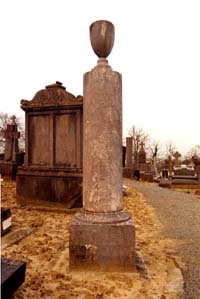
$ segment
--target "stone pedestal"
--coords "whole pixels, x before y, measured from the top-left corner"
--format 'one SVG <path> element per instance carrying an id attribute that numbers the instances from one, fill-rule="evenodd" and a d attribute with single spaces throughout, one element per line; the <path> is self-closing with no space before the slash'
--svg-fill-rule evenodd
<path id="1" fill-rule="evenodd" d="M 92 213 L 85 211 L 83 211 L 75 216 L 70 226 L 70 269 L 90 271 L 124 271 L 128 272 L 133 271 L 135 264 L 135 241 L 134 224 L 129 213 L 123 211 L 110 213 Z"/>
<path id="2" fill-rule="evenodd" d="M 84 96 L 83 151 L 83 210 L 78 214 L 76 214 L 70 225 L 70 239 L 69 244 L 70 266 L 70 270 L 77 270 L 118 271 L 131 271 L 135 269 L 135 233 L 134 224 L 129 213 L 123 211 L 122 198 L 122 93 L 121 75 L 117 72 L 114 72 L 108 64 L 104 50 L 108 47 L 113 44 L 112 40 L 114 27 L 110 22 L 104 21 L 100 21 L 92 24 L 90 28 L 93 42 L 99 48 L 94 52 L 101 56 L 96 67 L 84 75 Z M 100 45 L 97 41 L 100 33 Z"/>

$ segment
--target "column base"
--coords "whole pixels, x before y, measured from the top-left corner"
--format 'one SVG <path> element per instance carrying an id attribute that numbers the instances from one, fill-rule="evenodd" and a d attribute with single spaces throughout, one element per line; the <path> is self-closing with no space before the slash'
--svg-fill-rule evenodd
<path id="1" fill-rule="evenodd" d="M 70 270 L 98 271 L 119 272 L 131 272 L 135 270 L 135 226 L 130 214 L 127 212 L 122 211 L 107 213 L 93 213 L 82 210 L 81 212 L 76 214 L 70 225 L 69 257 L 70 265 Z"/>

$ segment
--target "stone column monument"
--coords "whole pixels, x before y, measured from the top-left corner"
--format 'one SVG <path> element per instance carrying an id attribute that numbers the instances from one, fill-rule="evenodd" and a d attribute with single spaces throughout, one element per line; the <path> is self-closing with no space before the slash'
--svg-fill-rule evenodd
<path id="1" fill-rule="evenodd" d="M 83 108 L 84 112 L 83 137 L 83 209 L 75 215 L 70 225 L 70 239 L 69 243 L 70 269 L 79 269 L 101 271 L 132 271 L 135 267 L 135 228 L 131 215 L 123 210 L 122 197 L 122 148 L 121 144 L 122 140 L 122 81 L 121 74 L 112 70 L 106 59 L 112 49 L 114 42 L 114 27 L 112 23 L 108 21 L 102 20 L 93 23 L 90 27 L 90 37 L 92 46 L 94 51 L 99 58 L 97 65 L 89 72 L 84 75 Z"/>

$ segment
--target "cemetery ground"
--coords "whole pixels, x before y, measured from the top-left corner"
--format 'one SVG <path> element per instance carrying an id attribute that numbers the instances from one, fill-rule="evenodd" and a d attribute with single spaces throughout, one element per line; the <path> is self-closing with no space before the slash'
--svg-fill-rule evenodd
<path id="1" fill-rule="evenodd" d="M 154 209 L 149 205 L 148 200 L 133 188 L 128 188 L 127 194 L 124 198 L 124 208 L 132 214 L 136 228 L 137 271 L 133 273 L 116 273 L 70 272 L 69 267 L 69 224 L 72 218 L 79 209 L 65 210 L 57 210 L 38 208 L 37 209 L 31 206 L 19 206 L 16 202 L 15 191 L 15 182 L 11 181 L 4 181 L 2 188 L 2 205 L 11 207 L 12 216 L 12 227 L 11 232 L 2 237 L 2 256 L 9 258 L 23 260 L 27 262 L 27 267 L 25 281 L 15 294 L 15 299 L 60 298 L 58 299 L 77 298 L 112 298 L 163 299 L 182 298 L 183 284 L 183 278 L 182 273 L 184 266 L 177 253 L 182 245 L 182 241 L 174 236 L 169 238 L 163 232 L 164 229 L 156 214 Z M 189 298 L 198 299 L 195 297 L 187 297 Z M 127 180 L 129 183 L 133 181 Z"/>

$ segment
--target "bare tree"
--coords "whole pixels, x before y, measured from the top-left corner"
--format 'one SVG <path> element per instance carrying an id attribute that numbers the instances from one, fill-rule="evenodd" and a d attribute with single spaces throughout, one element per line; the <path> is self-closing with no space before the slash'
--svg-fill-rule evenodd
<path id="1" fill-rule="evenodd" d="M 170 140 L 166 145 L 166 152 L 167 158 L 171 159 L 172 161 L 173 157 L 173 156 L 176 150 L 176 148 Z"/>
<path id="2" fill-rule="evenodd" d="M 157 175 L 158 175 L 157 167 L 157 163 L 158 157 L 160 153 L 161 147 L 159 141 L 153 140 L 152 139 L 148 146 L 148 148 L 149 154 L 153 164 L 154 169 Z"/>
<path id="3" fill-rule="evenodd" d="M 169 172 L 170 176 L 172 175 L 173 167 L 173 156 L 176 150 L 176 148 L 170 140 L 166 146 L 166 152 L 169 168 Z"/>
<path id="4" fill-rule="evenodd" d="M 134 152 L 138 152 L 140 147 L 141 142 L 145 143 L 144 144 L 148 141 L 149 135 L 141 128 L 137 128 L 134 126 L 132 126 L 129 130 L 129 136 L 133 138 L 133 148 Z"/>
<path id="5" fill-rule="evenodd" d="M 190 159 L 192 159 L 193 156 L 199 157 L 200 159 L 200 145 L 197 145 L 190 150 L 188 152 L 185 156 L 185 158 Z"/>
<path id="6" fill-rule="evenodd" d="M 152 141 L 148 144 L 148 148 L 149 154 L 152 160 L 155 156 L 157 158 L 159 156 L 161 148 L 159 141 L 155 140 L 150 140 Z"/>
<path id="7" fill-rule="evenodd" d="M 149 136 L 142 128 L 137 128 L 133 125 L 129 130 L 129 136 L 132 137 L 133 141 L 133 155 L 136 168 L 137 168 L 138 164 L 138 155 L 141 143 L 145 144 L 148 140 Z"/>

